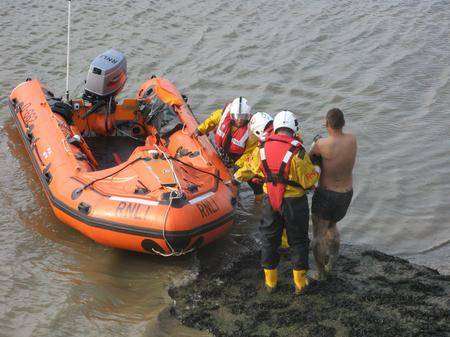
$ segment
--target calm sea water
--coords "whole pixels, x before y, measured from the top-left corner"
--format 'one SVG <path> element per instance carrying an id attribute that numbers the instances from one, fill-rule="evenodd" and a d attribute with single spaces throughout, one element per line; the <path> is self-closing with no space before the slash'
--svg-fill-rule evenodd
<path id="1" fill-rule="evenodd" d="M 450 273 L 450 139 L 449 124 L 450 88 L 450 9 L 447 1 L 282 1 L 135 1 L 73 0 L 72 5 L 71 87 L 73 95 L 80 95 L 91 59 L 111 46 L 123 51 L 127 56 L 129 80 L 121 97 L 133 96 L 139 85 L 152 74 L 162 75 L 173 81 L 190 99 L 191 106 L 200 119 L 238 94 L 247 97 L 256 110 L 273 113 L 282 109 L 293 110 L 300 118 L 307 145 L 316 133 L 324 133 L 321 120 L 328 109 L 338 106 L 346 113 L 348 128 L 358 136 L 359 154 L 355 174 L 355 197 L 349 213 L 340 225 L 343 240 L 348 243 L 366 244 L 439 269 L 443 273 Z M 239 221 L 229 237 L 204 252 L 179 259 L 168 259 L 114 250 L 97 245 L 59 222 L 52 214 L 7 110 L 7 97 L 12 89 L 27 77 L 37 77 L 57 93 L 63 94 L 65 82 L 66 1 L 47 1 L 2 0 L 0 6 L 0 39 L 2 47 L 0 69 L 1 112 L 0 117 L 0 243 L 0 336 L 205 336 L 180 326 L 164 309 L 171 301 L 166 291 L 169 284 L 193 278 L 208 255 L 222 253 L 236 235 L 252 235 L 256 232 L 258 216 L 249 191 L 242 192 L 243 207 L 239 211 Z"/>

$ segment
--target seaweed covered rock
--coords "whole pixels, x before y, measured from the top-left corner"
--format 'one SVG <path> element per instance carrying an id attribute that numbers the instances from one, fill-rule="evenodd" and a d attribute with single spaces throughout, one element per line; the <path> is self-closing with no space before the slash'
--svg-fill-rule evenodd
<path id="1" fill-rule="evenodd" d="M 259 262 L 259 256 L 256 249 L 249 249 L 249 245 L 244 245 L 246 249 L 236 252 L 218 263 L 201 270 L 197 280 L 187 285 L 171 288 L 169 292 L 174 301 L 171 312 L 186 325 L 195 328 L 209 331 L 215 336 L 266 336 L 271 337 L 280 336 L 394 336 L 450 336 L 449 308 L 450 276 L 440 275 L 437 271 L 424 267 L 412 265 L 408 261 L 372 250 L 350 246 L 343 247 L 336 269 L 329 280 L 311 286 L 306 293 L 300 296 L 294 296 L 291 267 L 287 256 L 283 256 L 279 269 L 279 285 L 277 291 L 271 294 L 266 293 L 263 286 L 263 277 Z"/>

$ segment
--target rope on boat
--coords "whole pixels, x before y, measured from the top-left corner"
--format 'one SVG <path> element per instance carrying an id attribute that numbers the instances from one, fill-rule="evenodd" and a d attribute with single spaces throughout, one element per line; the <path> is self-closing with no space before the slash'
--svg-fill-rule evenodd
<path id="1" fill-rule="evenodd" d="M 155 254 L 166 257 L 175 256 L 181 256 L 191 252 L 195 250 L 195 248 L 192 248 L 186 251 L 183 249 L 179 252 L 176 251 L 172 246 L 168 240 L 166 236 L 166 229 L 168 214 L 170 210 L 173 200 L 179 198 L 178 194 L 179 192 L 175 190 L 172 190 L 170 194 L 169 199 L 169 204 L 166 210 L 164 217 L 163 234 L 163 238 L 169 248 L 171 252 L 167 254 L 156 250 L 153 247 L 152 250 Z M 171 193 L 176 192 L 175 196 Z"/>
<path id="2" fill-rule="evenodd" d="M 173 166 L 173 164 L 171 161 L 170 157 L 155 144 L 154 145 L 158 151 L 162 153 L 170 168 L 172 172 L 172 174 L 179 188 L 178 197 L 179 199 L 182 195 L 181 194 L 183 191 L 180 181 Z"/>
<path id="3" fill-rule="evenodd" d="M 174 160 L 188 167 L 203 173 L 206 174 L 210 175 L 218 179 L 219 181 L 224 182 L 224 180 L 219 176 L 215 174 L 198 168 L 192 165 L 178 159 L 178 158 L 171 156 L 170 155 L 170 159 Z"/>
<path id="4" fill-rule="evenodd" d="M 73 200 L 77 199 L 82 192 L 87 188 L 92 186 L 95 183 L 102 180 L 109 178 L 114 175 L 122 171 L 126 168 L 140 160 L 144 159 L 140 157 L 139 157 L 137 158 L 136 158 L 119 169 L 105 176 L 95 179 L 88 183 L 76 189 L 72 192 L 72 198 Z"/>
<path id="5" fill-rule="evenodd" d="M 173 164 L 169 156 L 155 144 L 154 145 L 157 150 L 162 153 L 170 168 L 173 176 L 178 186 L 177 190 L 170 188 L 171 190 L 169 196 L 169 204 L 167 208 L 164 216 L 163 235 L 164 240 L 172 252 L 167 255 L 169 256 L 173 255 L 178 256 L 185 254 L 184 249 L 180 250 L 182 251 L 177 253 L 170 243 L 165 234 L 166 230 L 168 215 L 174 198 L 175 199 L 179 199 L 183 197 L 183 190 L 179 179 L 173 166 Z"/>

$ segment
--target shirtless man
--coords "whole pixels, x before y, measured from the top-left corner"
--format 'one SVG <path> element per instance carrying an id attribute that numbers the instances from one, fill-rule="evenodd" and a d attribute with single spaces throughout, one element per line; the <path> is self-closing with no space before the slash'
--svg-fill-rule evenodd
<path id="1" fill-rule="evenodd" d="M 310 156 L 313 162 L 320 163 L 322 170 L 319 185 L 313 196 L 312 203 L 313 238 L 312 247 L 318 270 L 318 279 L 324 279 L 331 270 L 334 263 L 338 257 L 340 242 L 339 233 L 337 227 L 337 222 L 343 219 L 346 214 L 353 195 L 353 187 L 352 172 L 355 162 L 357 147 L 356 137 L 352 134 L 343 132 L 345 120 L 341 109 L 333 108 L 326 114 L 326 128 L 330 137 L 317 139 L 310 150 Z"/>

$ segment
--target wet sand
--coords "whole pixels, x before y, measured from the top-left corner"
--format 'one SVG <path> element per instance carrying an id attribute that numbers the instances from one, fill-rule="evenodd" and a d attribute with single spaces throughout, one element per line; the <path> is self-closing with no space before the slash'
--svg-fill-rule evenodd
<path id="1" fill-rule="evenodd" d="M 187 285 L 172 287 L 169 292 L 174 301 L 171 313 L 187 326 L 211 332 L 215 336 L 225 337 L 230 336 L 281 336 L 377 336 L 450 336 L 450 275 L 440 275 L 436 270 L 412 264 L 406 260 L 373 250 L 355 246 L 344 246 L 335 271 L 329 280 L 312 285 L 304 295 L 294 296 L 290 263 L 287 255 L 283 254 L 279 270 L 279 287 L 275 293 L 268 295 L 263 286 L 263 277 L 256 245 L 247 239 L 236 240 L 237 247 L 230 249 L 230 254 L 216 258 L 218 263 L 213 267 L 203 268 L 196 280 Z M 239 253 L 231 253 L 240 245 Z"/>

